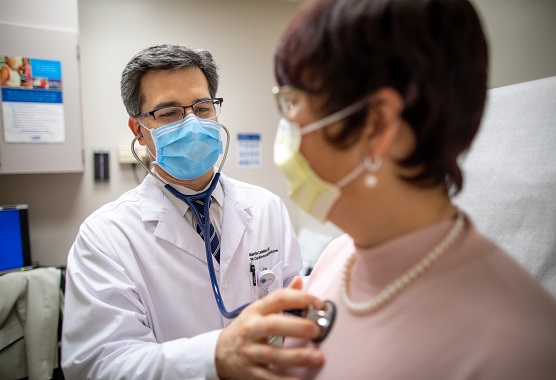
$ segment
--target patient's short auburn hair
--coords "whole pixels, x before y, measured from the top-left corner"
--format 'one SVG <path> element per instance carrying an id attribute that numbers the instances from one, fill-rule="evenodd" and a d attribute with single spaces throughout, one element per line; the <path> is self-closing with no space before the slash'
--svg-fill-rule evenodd
<path id="1" fill-rule="evenodd" d="M 409 124 L 416 138 L 416 146 L 413 152 L 398 164 L 406 167 L 422 167 L 417 175 L 405 179 L 419 186 L 434 186 L 445 183 L 447 191 L 460 192 L 463 183 L 462 174 L 457 161 L 460 154 L 467 150 L 478 130 L 486 99 L 488 63 L 488 47 L 478 15 L 468 0 L 315 0 L 306 3 L 289 24 L 279 42 L 275 54 L 275 75 L 279 85 L 291 85 L 309 93 L 322 96 L 325 100 L 322 110 L 324 116 L 346 107 L 384 87 L 395 88 L 404 99 L 403 119 Z M 328 136 L 330 142 L 340 148 L 347 148 L 357 140 L 364 125 L 366 109 L 347 118 L 341 132 L 333 137 Z"/>

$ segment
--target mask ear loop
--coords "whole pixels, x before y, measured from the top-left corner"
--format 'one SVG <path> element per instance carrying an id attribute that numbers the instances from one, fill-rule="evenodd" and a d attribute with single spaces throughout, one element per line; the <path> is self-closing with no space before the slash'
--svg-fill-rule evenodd
<path id="1" fill-rule="evenodd" d="M 136 135 L 133 139 L 131 143 L 131 152 L 134 157 L 139 165 L 141 165 L 147 172 L 148 173 L 152 175 L 160 182 L 164 185 L 166 185 L 166 182 L 164 181 L 150 170 L 144 162 L 140 159 L 135 151 L 135 144 L 138 139 L 144 136 L 143 135 L 140 131 L 140 133 Z"/>
<path id="2" fill-rule="evenodd" d="M 377 183 L 377 179 L 374 174 L 381 166 L 382 161 L 381 158 L 376 158 L 374 161 L 371 156 L 371 158 L 365 158 L 362 163 L 357 166 L 354 170 L 341 180 L 336 183 L 335 185 L 340 188 L 345 186 L 352 181 L 357 177 L 365 170 L 369 171 L 364 180 L 365 187 L 370 188 L 375 187 Z"/>

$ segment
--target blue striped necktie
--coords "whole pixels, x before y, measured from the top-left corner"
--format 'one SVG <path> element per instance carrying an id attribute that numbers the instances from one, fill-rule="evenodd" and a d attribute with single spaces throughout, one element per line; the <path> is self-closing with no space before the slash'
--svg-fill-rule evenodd
<path id="1" fill-rule="evenodd" d="M 220 242 L 213 225 L 211 221 L 210 226 L 210 245 L 212 254 L 215 259 L 219 264 L 220 260 Z M 196 200 L 192 203 L 198 211 L 204 223 L 204 202 L 201 200 Z M 204 241 L 205 238 L 203 232 L 199 223 L 197 223 L 197 227 L 196 229 L 199 234 Z"/>

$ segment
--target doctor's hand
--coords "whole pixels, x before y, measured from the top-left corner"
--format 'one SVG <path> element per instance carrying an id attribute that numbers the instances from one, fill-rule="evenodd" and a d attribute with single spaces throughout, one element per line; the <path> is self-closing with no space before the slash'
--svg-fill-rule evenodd
<path id="1" fill-rule="evenodd" d="M 283 380 L 291 378 L 277 375 L 270 369 L 268 365 L 277 365 L 281 367 L 302 366 L 311 367 L 320 366 L 324 361 L 323 355 L 319 350 L 312 348 L 286 348 L 268 344 L 269 337 L 276 336 L 284 336 L 311 339 L 318 338 L 321 329 L 311 320 L 290 315 L 283 315 L 278 313 L 287 310 L 300 309 L 305 310 L 310 304 L 319 309 L 323 307 L 323 302 L 313 295 L 301 291 L 302 283 L 301 278 L 296 277 L 289 288 L 277 290 L 248 306 L 241 313 L 232 323 L 221 332 L 216 347 L 216 369 L 220 379 L 278 379 Z"/>

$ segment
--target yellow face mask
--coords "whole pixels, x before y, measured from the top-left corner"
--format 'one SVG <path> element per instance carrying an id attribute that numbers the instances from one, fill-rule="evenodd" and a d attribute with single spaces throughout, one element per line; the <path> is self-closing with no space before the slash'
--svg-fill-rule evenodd
<path id="1" fill-rule="evenodd" d="M 366 166 L 364 161 L 334 185 L 323 180 L 314 172 L 309 163 L 299 151 L 302 135 L 315 131 L 343 119 L 356 111 L 366 104 L 365 100 L 308 125 L 302 129 L 297 124 L 290 122 L 284 118 L 281 119 L 278 127 L 274 145 L 274 161 L 285 177 L 289 192 L 288 197 L 301 208 L 322 222 L 326 220 L 332 208 L 337 201 L 341 194 L 341 188 L 349 183 L 365 170 Z"/>

